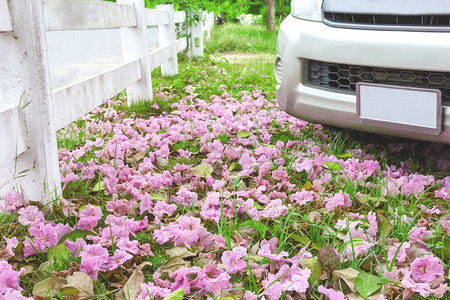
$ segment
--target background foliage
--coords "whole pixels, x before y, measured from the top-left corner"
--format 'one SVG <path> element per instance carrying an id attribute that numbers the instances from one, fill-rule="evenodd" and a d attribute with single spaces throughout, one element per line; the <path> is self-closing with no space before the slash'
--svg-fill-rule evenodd
<path id="1" fill-rule="evenodd" d="M 226 0 L 222 1 L 218 0 L 201 0 L 197 1 L 189 0 L 175 0 L 171 1 L 163 0 L 145 0 L 146 7 L 150 8 L 154 8 L 156 5 L 169 3 L 173 3 L 175 7 L 175 10 L 192 10 L 196 12 L 201 9 L 208 11 L 214 11 L 215 15 L 224 17 L 228 21 L 235 21 L 237 16 L 246 13 L 246 14 L 263 15 L 263 21 L 265 18 L 266 12 L 266 8 L 263 0 Z M 290 0 L 276 0 L 276 16 L 278 23 L 290 13 Z"/>

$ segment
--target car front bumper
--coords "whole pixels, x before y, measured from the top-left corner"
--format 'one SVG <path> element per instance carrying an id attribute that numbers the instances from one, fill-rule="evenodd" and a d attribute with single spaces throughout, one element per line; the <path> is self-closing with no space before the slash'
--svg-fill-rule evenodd
<path id="1" fill-rule="evenodd" d="M 305 21 L 290 16 L 283 21 L 280 28 L 277 45 L 278 57 L 283 62 L 278 75 L 277 96 L 280 107 L 289 114 L 307 121 L 368 132 L 397 136 L 419 140 L 432 141 L 450 144 L 450 107 L 443 105 L 442 128 L 440 135 L 430 135 L 390 128 L 385 128 L 360 124 L 357 114 L 356 97 L 354 93 L 323 88 L 309 84 L 307 65 L 309 60 L 314 60 L 353 65 L 372 66 L 396 69 L 420 70 L 450 72 L 450 33 L 444 32 L 414 32 L 369 30 L 336 28 L 330 27 L 320 22 Z"/>

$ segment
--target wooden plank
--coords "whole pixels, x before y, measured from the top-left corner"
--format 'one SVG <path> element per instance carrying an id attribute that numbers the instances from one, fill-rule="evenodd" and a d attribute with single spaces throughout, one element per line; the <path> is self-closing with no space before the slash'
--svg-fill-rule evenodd
<path id="1" fill-rule="evenodd" d="M 132 5 L 120 4 L 112 2 L 100 1 L 64 0 L 44 0 L 43 5 L 45 20 L 45 27 L 47 31 L 68 30 L 87 30 L 104 29 L 124 27 L 132 27 L 136 26 L 136 21 L 135 10 Z"/>
<path id="2" fill-rule="evenodd" d="M 186 12 L 182 11 L 178 11 L 174 12 L 174 22 L 177 23 L 185 22 L 186 18 Z"/>
<path id="3" fill-rule="evenodd" d="M 149 57 L 151 69 L 152 71 L 171 58 L 172 48 L 169 44 L 168 46 L 162 47 L 153 51 L 149 52 Z"/>
<path id="4" fill-rule="evenodd" d="M 10 167 L 14 166 L 14 162 L 17 157 L 25 151 L 27 147 L 26 143 L 24 127 L 25 127 L 20 120 L 19 108 L 17 104 L 13 103 L 7 104 L 0 104 L 0 136 L 2 137 L 0 140 L 0 165 L 6 164 Z"/>
<path id="5" fill-rule="evenodd" d="M 9 10 L 7 0 L 0 0 L 0 32 L 5 32 L 12 31 L 13 29 Z"/>
<path id="6" fill-rule="evenodd" d="M 155 9 L 147 9 L 145 10 L 146 20 L 147 26 L 165 25 L 169 23 L 169 16 L 168 12 Z"/>
<path id="7" fill-rule="evenodd" d="M 184 37 L 182 38 L 181 38 L 177 40 L 176 41 L 176 49 L 177 53 L 178 53 L 186 49 L 187 47 L 187 39 L 188 38 Z"/>
<path id="8" fill-rule="evenodd" d="M 139 60 L 134 61 L 120 65 L 105 72 L 96 75 L 74 84 L 54 90 L 52 93 L 53 115 L 56 130 L 60 129 L 88 113 L 139 80 L 141 77 L 141 68 Z"/>

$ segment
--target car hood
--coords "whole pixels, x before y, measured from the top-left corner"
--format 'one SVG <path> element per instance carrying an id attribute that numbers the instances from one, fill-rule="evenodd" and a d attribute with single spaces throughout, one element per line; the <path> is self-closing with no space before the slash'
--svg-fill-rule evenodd
<path id="1" fill-rule="evenodd" d="M 324 12 L 345 13 L 370 14 L 382 14 L 405 15 L 446 15 L 450 14 L 450 0 L 324 0 L 322 8 Z"/>

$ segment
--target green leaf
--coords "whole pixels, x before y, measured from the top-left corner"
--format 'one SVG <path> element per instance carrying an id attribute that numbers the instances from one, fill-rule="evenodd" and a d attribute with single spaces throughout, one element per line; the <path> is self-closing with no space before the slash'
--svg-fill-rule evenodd
<path id="1" fill-rule="evenodd" d="M 104 190 L 106 186 L 105 185 L 103 182 L 104 181 L 98 181 L 92 189 L 92 192 L 99 192 Z"/>
<path id="2" fill-rule="evenodd" d="M 243 258 L 248 258 L 248 259 L 253 261 L 256 262 L 260 262 L 265 260 L 268 259 L 263 256 L 254 254 L 250 254 Z"/>
<path id="3" fill-rule="evenodd" d="M 238 178 L 234 178 L 232 181 L 232 183 L 236 188 L 238 186 L 241 180 L 239 177 Z"/>
<path id="4" fill-rule="evenodd" d="M 368 204 L 376 208 L 382 204 L 382 202 L 386 202 L 386 199 L 382 197 L 368 196 L 363 196 L 360 200 L 359 198 L 359 202 L 363 204 Z"/>
<path id="5" fill-rule="evenodd" d="M 228 169 L 230 172 L 234 170 L 238 165 L 238 163 L 234 161 L 233 161 L 228 168 Z"/>
<path id="6" fill-rule="evenodd" d="M 13 251 L 15 255 L 22 255 L 23 253 L 24 248 L 24 244 L 23 242 L 19 242 L 14 248 L 13 246 Z"/>
<path id="7" fill-rule="evenodd" d="M 309 181 L 307 181 L 301 188 L 300 190 L 305 189 L 306 191 L 310 190 L 313 186 L 311 182 Z"/>
<path id="8" fill-rule="evenodd" d="M 378 277 L 368 273 L 361 271 L 357 276 L 355 280 L 355 286 L 357 291 L 362 297 L 367 298 L 371 295 L 378 291 L 381 287 L 381 281 Z"/>
<path id="9" fill-rule="evenodd" d="M 253 207 L 258 209 L 259 210 L 265 209 L 262 207 L 264 206 L 261 206 L 258 202 L 254 202 L 252 206 Z"/>
<path id="10" fill-rule="evenodd" d="M 352 156 L 352 153 L 350 152 L 349 152 L 335 156 L 338 158 L 343 159 L 348 158 Z"/>
<path id="11" fill-rule="evenodd" d="M 86 237 L 89 235 L 95 236 L 98 235 L 94 232 L 85 230 L 75 230 L 73 231 L 68 233 L 62 236 L 58 243 L 58 244 L 62 244 L 68 239 L 73 242 L 77 241 L 76 240 L 76 239 L 81 238 L 86 241 Z"/>
<path id="12" fill-rule="evenodd" d="M 184 296 L 184 288 L 182 288 L 173 292 L 167 296 L 162 299 L 164 300 L 182 300 Z"/>
<path id="13" fill-rule="evenodd" d="M 224 296 L 218 299 L 219 300 L 237 300 L 238 298 L 236 296 L 232 295 L 228 295 Z"/>
<path id="14" fill-rule="evenodd" d="M 151 200 L 158 201 L 165 201 L 166 199 L 165 197 L 159 194 L 153 193 L 149 194 L 151 195 Z"/>
<path id="15" fill-rule="evenodd" d="M 71 255 L 67 247 L 63 244 L 59 244 L 59 245 L 52 247 L 47 251 L 47 257 L 49 261 L 66 261 L 71 259 Z"/>
<path id="16" fill-rule="evenodd" d="M 326 165 L 328 169 L 329 169 L 333 171 L 341 170 L 343 169 L 341 165 L 339 163 L 331 161 L 328 161 L 324 163 L 326 164 Z"/>
<path id="17" fill-rule="evenodd" d="M 72 286 L 64 286 L 59 290 L 62 296 L 78 295 L 79 294 L 79 290 L 76 288 Z"/>
<path id="18" fill-rule="evenodd" d="M 434 254 L 439 257 L 443 260 L 446 261 L 450 259 L 450 238 L 447 236 L 436 236 L 428 239 L 427 242 L 428 247 L 431 248 Z"/>
<path id="19" fill-rule="evenodd" d="M 294 240 L 303 244 L 304 245 L 306 245 L 311 242 L 310 247 L 317 250 L 320 250 L 318 246 L 316 244 L 312 243 L 310 239 L 306 236 L 301 236 L 297 234 L 292 234 L 288 237 Z"/>
<path id="20" fill-rule="evenodd" d="M 196 166 L 191 169 L 192 174 L 196 176 L 202 175 L 200 176 L 202 177 L 206 177 L 212 174 L 213 172 L 213 166 L 210 164 L 204 163 L 206 164 L 201 164 Z"/>
<path id="21" fill-rule="evenodd" d="M 246 138 L 250 136 L 250 132 L 242 131 L 244 130 L 239 130 L 237 133 L 238 136 L 242 138 Z"/>
<path id="22" fill-rule="evenodd" d="M 314 258 L 309 259 L 303 258 L 299 258 L 299 262 L 302 267 L 303 268 L 307 268 L 311 270 L 311 274 L 309 279 L 311 283 L 313 283 L 318 279 L 319 279 L 322 273 L 322 268 L 321 264 L 318 260 Z"/>

